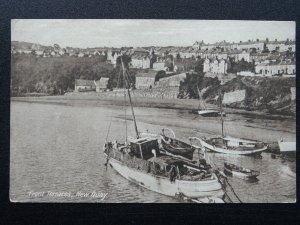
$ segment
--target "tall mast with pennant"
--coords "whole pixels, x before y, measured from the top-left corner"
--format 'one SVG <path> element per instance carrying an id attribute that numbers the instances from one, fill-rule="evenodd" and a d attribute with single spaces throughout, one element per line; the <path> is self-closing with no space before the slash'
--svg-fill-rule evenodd
<path id="1" fill-rule="evenodd" d="M 136 134 L 136 138 L 139 138 L 139 135 L 136 122 L 135 116 L 133 108 L 131 96 L 130 91 L 130 86 L 128 80 L 126 72 L 125 74 L 125 69 L 122 57 L 121 55 L 121 60 L 122 68 L 123 76 L 127 87 L 126 87 L 128 95 L 130 102 L 131 109 L 134 123 L 134 126 Z"/>

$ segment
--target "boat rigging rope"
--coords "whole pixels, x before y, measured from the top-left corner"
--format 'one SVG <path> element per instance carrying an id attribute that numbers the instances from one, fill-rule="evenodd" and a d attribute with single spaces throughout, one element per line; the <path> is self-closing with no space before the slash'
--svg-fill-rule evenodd
<path id="1" fill-rule="evenodd" d="M 124 112 L 125 116 L 124 114 L 125 118 L 125 143 L 127 143 L 127 121 L 126 108 L 127 108 L 126 101 L 126 93 L 124 93 Z"/>
<path id="2" fill-rule="evenodd" d="M 237 194 L 234 190 L 232 186 L 229 182 L 227 178 L 228 177 L 225 177 L 221 174 L 219 175 L 217 175 L 217 177 L 222 186 L 223 191 L 224 189 L 225 194 L 231 202 L 233 202 L 230 198 L 227 193 L 226 188 L 224 188 L 224 185 L 222 181 L 221 183 L 219 176 L 221 175 L 223 177 L 224 177 L 224 182 L 225 180 L 226 184 L 230 187 L 230 189 L 235 196 L 241 204 L 242 203 L 243 203 L 240 198 L 239 198 Z M 213 161 L 209 159 L 209 163 L 211 163 L 216 169 L 217 167 L 216 171 L 217 170 L 219 174 L 220 172 L 220 170 Z"/>

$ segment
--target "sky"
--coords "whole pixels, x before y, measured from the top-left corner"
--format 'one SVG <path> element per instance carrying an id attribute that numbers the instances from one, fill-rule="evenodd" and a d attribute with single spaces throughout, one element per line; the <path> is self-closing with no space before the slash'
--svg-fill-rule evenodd
<path id="1" fill-rule="evenodd" d="M 259 39 L 264 41 L 268 36 L 269 40 L 278 40 L 295 39 L 295 22 L 291 21 L 271 21 L 213 20 L 134 20 L 124 19 L 120 20 L 72 19 L 15 19 L 11 21 L 11 41 L 22 41 L 47 45 L 51 45 L 58 44 L 62 47 L 76 47 L 80 48 L 95 47 L 125 47 L 160 46 L 190 46 L 196 41 L 204 40 L 205 43 L 212 43 L 225 40 L 229 42 L 235 42 L 253 40 Z"/>

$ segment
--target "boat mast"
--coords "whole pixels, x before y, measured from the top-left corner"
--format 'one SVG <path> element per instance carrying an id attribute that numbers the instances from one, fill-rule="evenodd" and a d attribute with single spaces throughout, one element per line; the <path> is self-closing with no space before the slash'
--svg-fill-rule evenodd
<path id="1" fill-rule="evenodd" d="M 223 115 L 222 104 L 221 91 L 219 94 L 220 111 L 221 123 L 222 137 L 224 137 L 224 124 Z"/>
<path id="2" fill-rule="evenodd" d="M 130 102 L 130 106 L 131 106 L 132 113 L 134 124 L 136 135 L 137 138 L 139 138 L 139 135 L 136 122 L 135 116 L 132 103 L 130 91 L 130 86 L 128 80 L 126 78 L 124 64 L 122 59 L 122 55 L 121 57 L 121 61 L 122 67 L 123 76 L 127 87 L 127 91 Z"/>
<path id="3" fill-rule="evenodd" d="M 200 108 L 201 105 L 201 110 L 206 110 L 206 107 L 202 98 L 201 93 L 197 84 L 197 89 L 199 97 L 199 102 L 198 111 Z"/>

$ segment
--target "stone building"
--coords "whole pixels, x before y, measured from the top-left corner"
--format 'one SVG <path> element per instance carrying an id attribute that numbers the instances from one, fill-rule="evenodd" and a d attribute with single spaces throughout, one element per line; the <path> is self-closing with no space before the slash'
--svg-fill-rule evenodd
<path id="1" fill-rule="evenodd" d="M 285 41 L 277 41 L 277 39 L 273 40 L 275 41 L 270 41 L 266 43 L 266 47 L 267 47 L 269 51 L 273 51 L 275 50 L 281 52 L 288 51 L 295 51 L 295 41 L 290 40 L 288 39 Z"/>
<path id="2" fill-rule="evenodd" d="M 98 81 L 94 81 L 96 88 L 96 92 L 98 92 L 105 91 L 107 88 L 108 83 L 109 79 L 110 78 L 101 77 Z"/>
<path id="3" fill-rule="evenodd" d="M 160 70 L 165 70 L 166 69 L 165 64 L 165 62 L 156 62 L 154 63 L 153 64 L 153 70 L 159 71 Z"/>
<path id="4" fill-rule="evenodd" d="M 148 56 L 140 55 L 132 55 L 131 60 L 131 66 L 132 68 L 145 69 L 149 69 L 150 67 L 151 61 L 150 63 L 150 58 Z"/>
<path id="5" fill-rule="evenodd" d="M 250 62 L 253 62 L 258 63 L 263 61 L 269 57 L 269 53 L 261 53 L 253 52 L 251 53 L 250 54 Z"/>
<path id="6" fill-rule="evenodd" d="M 94 91 L 96 90 L 96 86 L 94 80 L 87 80 L 79 79 L 75 79 L 75 86 L 74 91 L 77 92 Z"/>
<path id="7" fill-rule="evenodd" d="M 154 71 L 150 71 L 147 73 L 141 73 L 136 74 L 136 81 L 135 85 L 136 89 L 152 89 L 154 87 L 155 83 L 156 72 Z"/>
<path id="8" fill-rule="evenodd" d="M 182 73 L 180 74 L 174 75 L 172 76 L 159 79 L 158 84 L 159 87 L 179 87 L 181 82 L 183 82 L 186 78 L 186 73 Z"/>

